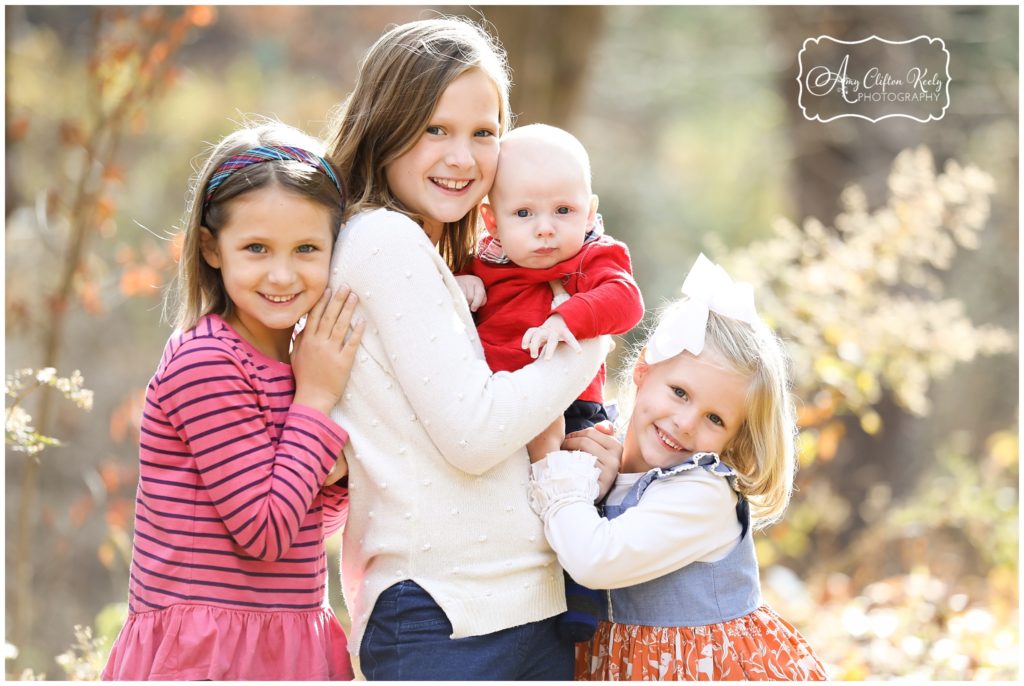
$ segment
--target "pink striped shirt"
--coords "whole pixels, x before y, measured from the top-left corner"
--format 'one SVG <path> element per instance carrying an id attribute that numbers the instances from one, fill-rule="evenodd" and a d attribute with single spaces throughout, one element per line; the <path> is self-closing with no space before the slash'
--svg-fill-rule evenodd
<path id="1" fill-rule="evenodd" d="M 141 426 L 140 471 L 129 592 L 129 618 L 112 651 L 103 677 L 125 679 L 344 678 L 349 665 L 334 654 L 340 646 L 344 658 L 344 635 L 326 601 L 326 561 L 324 538 L 338 531 L 347 516 L 347 488 L 341 484 L 320 488 L 347 439 L 347 434 L 318 410 L 293 404 L 295 385 L 290 365 L 266 357 L 238 335 L 222 318 L 212 314 L 201 319 L 195 329 L 171 338 L 148 388 Z M 235 651 L 236 625 L 246 625 L 246 649 L 276 655 L 277 662 L 246 664 L 224 653 Z M 321 646 L 306 646 L 302 655 L 278 655 L 285 640 L 279 633 L 308 633 L 308 641 L 331 642 Z M 207 638 L 191 642 L 194 655 L 183 655 L 180 636 L 173 647 L 159 645 L 171 635 L 193 632 Z M 298 665 L 322 649 L 327 665 Z M 287 614 L 284 623 L 267 622 L 265 614 Z M 202 612 L 182 612 L 182 606 L 203 606 Z"/>

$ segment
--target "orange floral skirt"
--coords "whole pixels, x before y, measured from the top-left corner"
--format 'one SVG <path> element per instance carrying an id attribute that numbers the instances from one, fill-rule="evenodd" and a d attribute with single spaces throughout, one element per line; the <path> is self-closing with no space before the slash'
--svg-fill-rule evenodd
<path id="1" fill-rule="evenodd" d="M 827 672 L 801 634 L 767 606 L 763 605 L 750 614 L 727 622 L 699 627 L 656 627 L 600 622 L 592 642 L 576 645 L 575 680 L 607 681 L 630 680 L 640 681 L 759 680 L 828 680 Z"/>

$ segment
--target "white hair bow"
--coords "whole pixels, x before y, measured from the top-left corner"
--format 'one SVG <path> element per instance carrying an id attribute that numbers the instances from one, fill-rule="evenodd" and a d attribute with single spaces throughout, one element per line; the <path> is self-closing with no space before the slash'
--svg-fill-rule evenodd
<path id="1" fill-rule="evenodd" d="M 735 283 L 722 267 L 711 262 L 701 252 L 682 285 L 682 293 L 688 296 L 682 303 L 666 313 L 648 342 L 645 357 L 647 363 L 654 364 L 670 358 L 686 350 L 696 356 L 703 350 L 709 312 L 713 311 L 720 315 L 755 325 L 760 321 L 755 308 L 752 285 L 748 283 Z"/>

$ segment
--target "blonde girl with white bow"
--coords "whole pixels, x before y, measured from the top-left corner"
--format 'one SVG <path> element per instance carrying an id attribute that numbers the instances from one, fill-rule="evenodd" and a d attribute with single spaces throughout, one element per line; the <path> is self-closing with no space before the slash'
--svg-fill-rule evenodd
<path id="1" fill-rule="evenodd" d="M 751 285 L 733 283 L 724 270 L 701 255 L 683 284 L 683 298 L 666 309 L 631 369 L 636 391 L 622 449 L 620 473 L 599 511 L 592 505 L 599 489 L 595 456 L 582 452 L 555 451 L 532 467 L 531 504 L 544 521 L 546 536 L 566 571 L 586 587 L 606 590 L 602 621 L 592 642 L 577 647 L 576 678 L 582 680 L 827 680 L 827 672 L 801 634 L 762 602 L 752 532 L 778 519 L 789 502 L 794 472 L 794 410 L 788 387 L 787 361 L 778 337 L 757 317 Z"/>

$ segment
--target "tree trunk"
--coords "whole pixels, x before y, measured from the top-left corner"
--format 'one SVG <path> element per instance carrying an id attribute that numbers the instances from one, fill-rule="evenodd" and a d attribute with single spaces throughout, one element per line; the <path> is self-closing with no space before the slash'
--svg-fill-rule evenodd
<path id="1" fill-rule="evenodd" d="M 579 106 L 592 53 L 599 41 L 605 10 L 603 6 L 556 6 L 525 5 L 521 6 L 489 6 L 482 9 L 486 19 L 494 25 L 494 30 L 508 53 L 513 81 L 511 96 L 512 110 L 519 124 L 544 123 L 571 129 L 572 118 Z"/>

